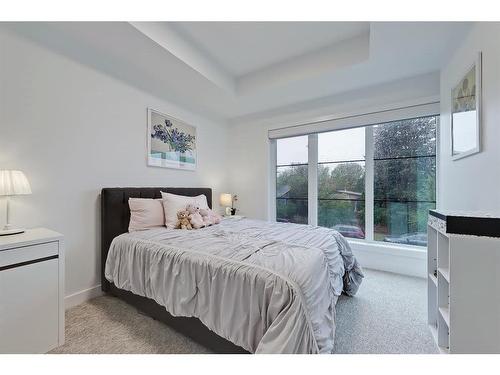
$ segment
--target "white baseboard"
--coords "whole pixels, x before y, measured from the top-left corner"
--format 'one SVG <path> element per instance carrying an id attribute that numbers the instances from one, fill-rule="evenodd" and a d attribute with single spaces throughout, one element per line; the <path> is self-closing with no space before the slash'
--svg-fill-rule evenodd
<path id="1" fill-rule="evenodd" d="M 101 284 L 97 285 L 97 286 L 80 291 L 65 297 L 65 309 L 68 309 L 72 307 L 76 306 L 93 298 L 101 296 L 103 293 L 101 289 Z"/>
<path id="2" fill-rule="evenodd" d="M 414 246 L 401 246 L 358 241 L 349 241 L 353 252 L 362 267 L 412 276 L 425 278 L 427 274 L 427 253 L 426 248 L 422 248 Z"/>

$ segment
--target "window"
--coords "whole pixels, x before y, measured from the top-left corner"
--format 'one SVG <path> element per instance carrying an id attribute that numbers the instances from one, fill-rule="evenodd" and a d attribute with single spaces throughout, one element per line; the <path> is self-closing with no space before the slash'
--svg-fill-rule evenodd
<path id="1" fill-rule="evenodd" d="M 436 172 L 436 117 L 432 116 L 400 121 L 379 125 L 373 127 L 374 157 L 374 239 L 383 241 L 414 245 L 427 246 L 427 214 L 429 209 L 435 208 Z"/>
<path id="2" fill-rule="evenodd" d="M 318 225 L 334 228 L 346 237 L 365 239 L 365 128 L 356 128 L 318 134 Z"/>
<path id="3" fill-rule="evenodd" d="M 426 226 L 428 210 L 436 207 L 436 132 L 438 116 L 423 116 L 414 118 L 355 128 L 320 133 L 308 153 L 308 136 L 277 139 L 276 144 L 277 159 L 276 174 L 276 217 L 278 221 L 301 223 L 308 223 L 308 211 L 310 214 L 309 223 L 336 229 L 346 237 L 411 245 L 426 246 L 427 241 Z M 317 195 L 307 192 L 312 188 Z M 307 179 L 317 175 L 313 182 Z M 308 155 L 313 158 L 310 162 Z"/>
<path id="4" fill-rule="evenodd" d="M 304 224 L 308 224 L 308 136 L 301 136 L 292 138 L 278 139 L 276 145 L 277 149 L 276 194 L 276 220 L 282 222 L 290 222 Z"/>

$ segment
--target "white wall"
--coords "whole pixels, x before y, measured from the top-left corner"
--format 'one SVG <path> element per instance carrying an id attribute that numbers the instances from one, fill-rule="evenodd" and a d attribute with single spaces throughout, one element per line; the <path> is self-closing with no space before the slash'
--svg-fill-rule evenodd
<path id="1" fill-rule="evenodd" d="M 66 241 L 66 296 L 97 286 L 100 282 L 99 225 L 99 192 L 102 187 L 131 186 L 163 186 L 210 187 L 214 189 L 214 199 L 221 192 L 226 190 L 226 161 L 227 130 L 225 126 L 200 117 L 189 111 L 178 107 L 47 49 L 28 40 L 0 29 L 0 169 L 19 169 L 25 172 L 31 184 L 34 195 L 16 198 L 13 202 L 12 223 L 29 227 L 44 226 L 63 233 Z M 198 137 L 198 168 L 196 172 L 146 167 L 146 107 L 151 107 L 197 125 Z M 4 224 L 4 204 L 0 203 L 0 226 Z"/>
<path id="2" fill-rule="evenodd" d="M 443 69 L 441 73 L 441 138 L 440 151 L 438 204 L 440 208 L 451 210 L 470 211 L 479 211 L 494 214 L 500 214 L 500 114 L 500 44 L 498 40 L 500 33 L 500 23 L 477 23 Z M 454 161 L 451 159 L 450 142 L 451 137 L 450 114 L 451 101 L 450 97 L 451 89 L 465 73 L 475 60 L 479 51 L 483 52 L 482 97 L 482 152 L 478 154 Z"/>
<path id="3" fill-rule="evenodd" d="M 278 111 L 271 111 L 264 115 L 254 116 L 239 120 L 230 126 L 229 132 L 230 138 L 230 172 L 229 177 L 231 192 L 239 196 L 238 206 L 241 210 L 241 214 L 258 219 L 267 219 L 270 174 L 269 165 L 270 154 L 269 149 L 268 130 L 321 120 L 339 118 L 395 108 L 400 106 L 426 103 L 430 100 L 439 100 L 439 73 L 431 73 L 420 76 L 351 92 L 310 103 L 309 106 L 303 105 L 292 107 Z"/>

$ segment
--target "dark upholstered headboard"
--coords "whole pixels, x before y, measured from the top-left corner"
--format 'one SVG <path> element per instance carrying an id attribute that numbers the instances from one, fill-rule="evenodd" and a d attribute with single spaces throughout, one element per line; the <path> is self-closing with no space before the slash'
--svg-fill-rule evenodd
<path id="1" fill-rule="evenodd" d="M 104 188 L 101 192 L 101 287 L 103 291 L 107 291 L 109 287 L 109 283 L 104 276 L 105 265 L 110 245 L 113 239 L 117 236 L 128 231 L 128 227 L 130 218 L 130 212 L 128 202 L 128 198 L 161 198 L 161 191 L 179 195 L 192 196 L 203 194 L 207 197 L 207 201 L 210 208 L 212 208 L 212 190 L 209 188 L 177 188 L 145 187 L 143 188 Z"/>

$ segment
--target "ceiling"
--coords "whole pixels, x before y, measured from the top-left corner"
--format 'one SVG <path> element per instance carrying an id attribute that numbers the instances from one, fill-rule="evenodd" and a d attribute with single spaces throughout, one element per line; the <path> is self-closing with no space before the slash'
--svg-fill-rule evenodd
<path id="1" fill-rule="evenodd" d="M 439 70 L 470 28 L 471 23 L 431 22 L 420 23 L 372 22 L 175 22 L 60 22 L 56 23 L 9 23 L 0 26 L 35 40 L 47 47 L 192 111 L 219 120 L 234 122 L 258 114 L 311 103 L 346 92 L 374 86 Z"/>
<path id="2" fill-rule="evenodd" d="M 365 33 L 369 33 L 370 24 L 367 22 L 219 22 L 175 22 L 170 24 L 190 42 L 219 64 L 230 74 L 234 76 L 241 76 L 290 59 Z"/>

